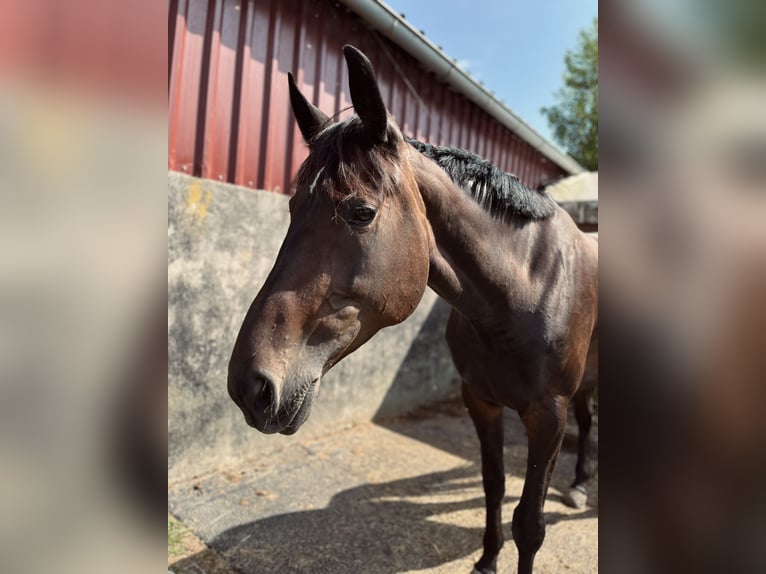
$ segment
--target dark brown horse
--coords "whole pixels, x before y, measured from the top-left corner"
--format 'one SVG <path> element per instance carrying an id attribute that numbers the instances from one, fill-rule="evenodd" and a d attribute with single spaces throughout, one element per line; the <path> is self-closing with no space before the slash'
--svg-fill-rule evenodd
<path id="1" fill-rule="evenodd" d="M 274 267 L 246 315 L 229 363 L 228 390 L 250 425 L 265 433 L 294 434 L 307 418 L 323 374 L 384 327 L 400 323 L 415 310 L 428 284 L 453 307 L 445 335 L 461 378 L 464 400 L 479 436 L 487 511 L 483 553 L 475 568 L 483 574 L 493 573 L 503 540 L 501 514 L 504 487 L 502 410 L 507 406 L 518 412 L 528 432 L 528 462 L 522 496 L 513 516 L 512 533 L 519 552 L 519 573 L 528 574 L 544 538 L 543 503 L 565 429 L 567 407 L 580 385 L 597 313 L 597 242 L 581 233 L 570 217 L 545 194 L 529 190 L 516 179 L 467 152 L 406 140 L 387 112 L 369 60 L 354 47 L 344 47 L 355 116 L 337 124 L 307 101 L 289 76 L 291 106 L 311 153 L 299 171 L 297 192 L 290 202 L 291 222 Z"/>

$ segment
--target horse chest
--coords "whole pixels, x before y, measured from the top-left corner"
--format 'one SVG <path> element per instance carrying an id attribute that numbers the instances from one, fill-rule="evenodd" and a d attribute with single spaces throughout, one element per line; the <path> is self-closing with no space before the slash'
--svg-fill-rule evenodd
<path id="1" fill-rule="evenodd" d="M 542 343 L 534 337 L 509 337 L 505 340 L 500 340 L 490 335 L 480 333 L 474 326 L 457 312 L 453 312 L 447 325 L 446 337 L 453 361 L 463 381 L 471 386 L 481 396 L 486 400 L 502 404 L 519 411 L 545 391 L 549 370 L 550 356 L 546 353 L 541 353 L 539 349 Z"/>

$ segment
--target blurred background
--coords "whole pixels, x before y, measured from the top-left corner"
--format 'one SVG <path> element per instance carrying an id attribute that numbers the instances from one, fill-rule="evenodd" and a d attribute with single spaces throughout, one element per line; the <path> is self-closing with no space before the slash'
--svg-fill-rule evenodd
<path id="1" fill-rule="evenodd" d="M 600 400 L 603 444 L 601 450 L 601 517 L 600 566 L 609 572 L 764 572 L 766 425 L 762 410 L 766 397 L 765 342 L 766 294 L 766 152 L 764 4 L 760 2 L 659 2 L 645 1 L 603 3 L 600 13 L 600 46 L 601 298 Z"/>
<path id="2" fill-rule="evenodd" d="M 166 429 L 165 263 L 166 259 L 166 8 L 163 3 L 141 0 L 133 2 L 6 0 L 0 1 L 0 375 L 0 572 L 162 572 Z"/>

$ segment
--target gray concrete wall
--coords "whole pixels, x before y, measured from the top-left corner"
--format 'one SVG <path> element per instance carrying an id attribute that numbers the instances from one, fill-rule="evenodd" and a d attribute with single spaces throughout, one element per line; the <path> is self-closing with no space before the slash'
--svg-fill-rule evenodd
<path id="1" fill-rule="evenodd" d="M 226 390 L 226 369 L 230 353 L 245 312 L 268 274 L 288 226 L 289 218 L 286 196 L 228 185 L 171 172 L 169 176 L 168 217 L 168 320 L 169 381 L 168 397 L 169 481 L 177 481 L 231 464 L 241 456 L 253 457 L 285 447 L 291 439 L 280 435 L 265 436 L 248 427 Z M 458 392 L 459 385 L 443 335 L 449 307 L 429 289 L 414 314 L 400 325 L 385 329 L 326 375 L 309 421 L 299 431 L 299 437 L 318 436 L 352 424 L 400 414 Z"/>

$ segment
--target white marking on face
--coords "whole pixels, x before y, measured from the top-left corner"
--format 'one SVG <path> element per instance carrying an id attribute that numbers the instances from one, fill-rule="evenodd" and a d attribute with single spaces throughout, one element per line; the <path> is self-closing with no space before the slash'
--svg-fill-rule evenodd
<path id="1" fill-rule="evenodd" d="M 324 167 L 323 167 L 318 170 L 318 171 L 314 179 L 310 185 L 309 188 L 309 194 L 313 194 L 314 189 L 318 181 L 318 180 L 324 169 Z"/>

